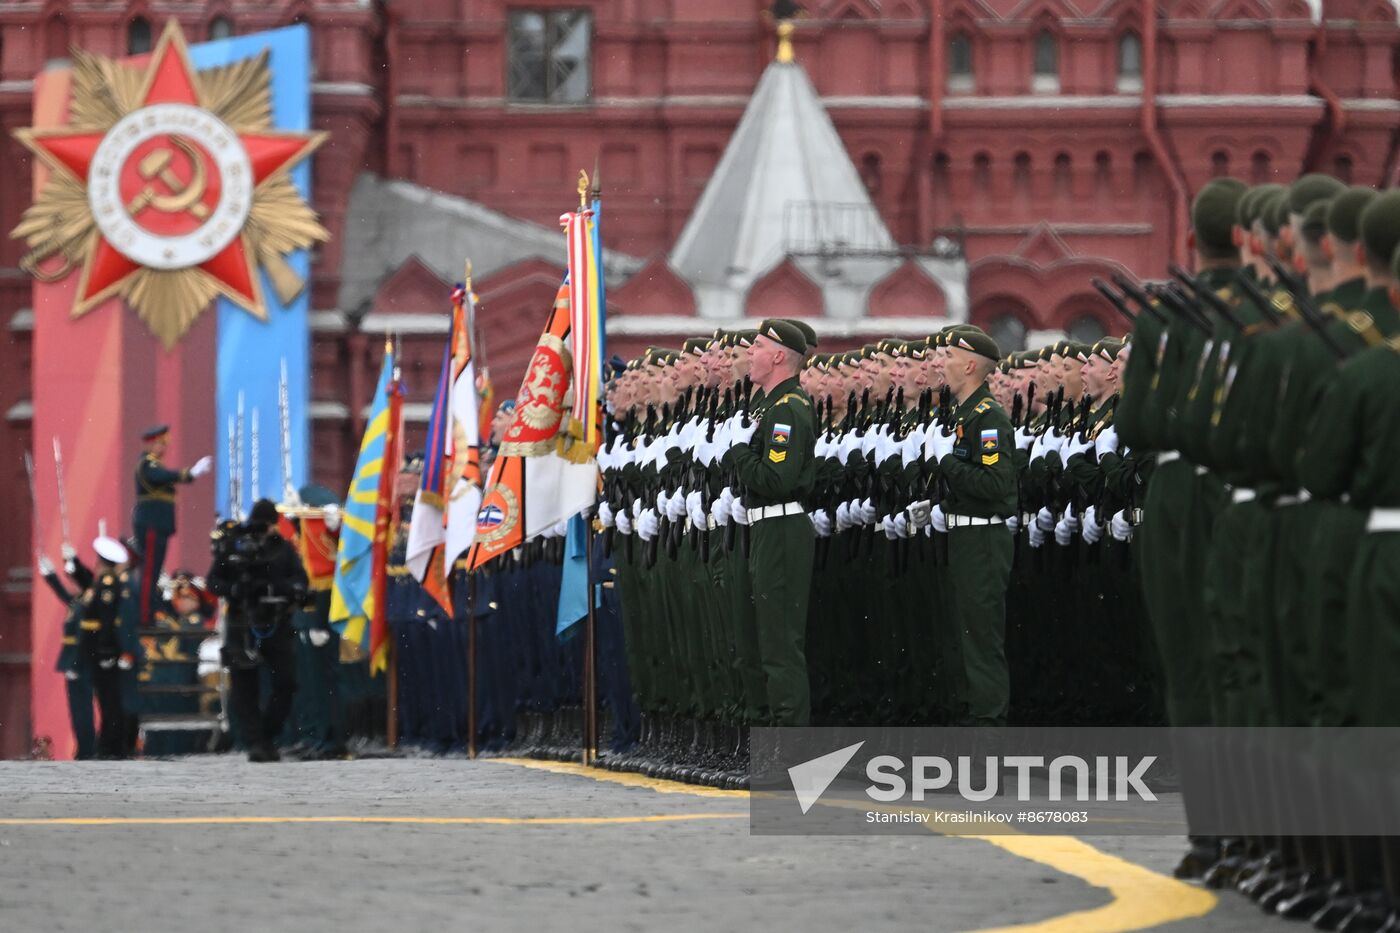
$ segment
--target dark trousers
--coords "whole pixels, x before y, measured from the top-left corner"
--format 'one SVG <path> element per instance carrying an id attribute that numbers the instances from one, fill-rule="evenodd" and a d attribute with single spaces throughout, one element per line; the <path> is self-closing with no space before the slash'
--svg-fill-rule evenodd
<path id="1" fill-rule="evenodd" d="M 158 586 L 165 558 L 168 541 L 172 534 L 154 528 L 137 525 L 134 529 L 136 539 L 143 551 L 141 566 L 140 620 L 143 627 L 148 627 L 152 625 L 153 612 L 159 604 Z"/>
<path id="2" fill-rule="evenodd" d="M 259 648 L 261 659 L 257 667 L 230 666 L 232 712 L 244 747 L 250 750 L 269 745 L 277 739 L 290 710 L 297 687 L 296 670 L 296 639 L 289 622 L 280 622 L 269 637 L 263 640 Z M 267 666 L 271 676 L 271 690 L 265 709 L 261 702 L 261 668 Z"/>
<path id="3" fill-rule="evenodd" d="M 947 594 L 949 616 L 959 638 L 963 670 L 961 689 L 962 724 L 974 726 L 1000 726 L 1006 724 L 1010 700 L 1009 676 L 1004 648 L 1006 602 L 1014 545 L 1013 537 L 1002 524 L 957 527 L 949 531 Z"/>
<path id="4" fill-rule="evenodd" d="M 103 667 L 94 659 L 89 666 L 93 689 L 98 701 L 101 722 L 98 740 L 98 756 L 104 758 L 126 758 L 128 753 L 127 719 L 122 700 L 122 672 L 113 658 L 109 667 Z"/>
<path id="5" fill-rule="evenodd" d="M 71 723 L 76 742 L 75 758 L 80 761 L 93 758 L 95 746 L 95 736 L 93 710 L 93 687 L 90 674 L 79 665 L 77 678 L 65 680 Z"/>
<path id="6" fill-rule="evenodd" d="M 767 701 L 773 724 L 783 726 L 807 726 L 810 721 L 810 689 L 805 652 L 808 609 L 816 532 L 805 514 L 766 519 L 754 523 L 751 529 L 750 573 L 756 632 L 760 659 L 767 683 Z"/>

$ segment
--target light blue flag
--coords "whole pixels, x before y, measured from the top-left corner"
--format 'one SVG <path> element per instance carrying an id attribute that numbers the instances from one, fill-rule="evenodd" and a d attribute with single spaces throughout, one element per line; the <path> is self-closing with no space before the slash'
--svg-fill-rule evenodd
<path id="1" fill-rule="evenodd" d="M 588 613 L 588 561 L 587 536 L 585 520 L 582 515 L 576 515 L 569 519 L 566 536 L 566 548 L 564 560 L 556 625 L 556 635 L 563 638 L 571 627 L 586 618 Z"/>

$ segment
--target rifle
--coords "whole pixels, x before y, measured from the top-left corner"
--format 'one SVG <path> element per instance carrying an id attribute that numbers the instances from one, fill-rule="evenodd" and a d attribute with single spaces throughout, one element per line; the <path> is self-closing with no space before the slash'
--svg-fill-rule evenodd
<path id="1" fill-rule="evenodd" d="M 71 546 L 71 540 L 64 480 L 63 465 L 60 443 L 56 435 L 53 439 L 53 449 L 57 487 L 57 497 L 59 506 L 62 537 L 62 543 Z"/>
<path id="2" fill-rule="evenodd" d="M 1172 277 L 1183 285 L 1201 302 L 1209 306 L 1239 332 L 1245 330 L 1245 324 L 1234 312 L 1233 308 L 1210 288 L 1203 285 L 1175 263 L 1171 263 L 1168 268 Z"/>
<path id="3" fill-rule="evenodd" d="M 1096 277 L 1091 280 L 1091 285 L 1129 322 L 1136 323 L 1137 317 L 1128 306 L 1124 298 L 1116 293 L 1101 279 Z M 1166 316 L 1159 311 L 1152 303 L 1148 302 L 1144 307 L 1145 311 L 1165 326 L 1168 322 Z"/>
<path id="4" fill-rule="evenodd" d="M 1153 287 L 1152 294 L 1165 306 L 1171 309 L 1183 320 L 1208 337 L 1213 337 L 1214 326 L 1195 305 L 1194 300 L 1182 287 L 1173 282 Z"/>
<path id="5" fill-rule="evenodd" d="M 1143 308 L 1155 310 L 1151 295 L 1139 287 L 1120 273 L 1114 273 L 1111 280 L 1122 292 Z M 1208 333 L 1212 330 L 1208 322 L 1204 320 L 1194 308 L 1188 305 L 1182 306 L 1178 305 L 1172 308 L 1182 317 L 1194 326 Z"/>
<path id="6" fill-rule="evenodd" d="M 1329 330 L 1326 315 L 1318 308 L 1302 283 L 1289 273 L 1275 257 L 1269 256 L 1268 262 L 1278 277 L 1280 283 L 1289 291 L 1302 318 L 1318 335 L 1321 340 L 1339 360 L 1346 360 L 1350 355 L 1346 348 L 1337 342 Z"/>

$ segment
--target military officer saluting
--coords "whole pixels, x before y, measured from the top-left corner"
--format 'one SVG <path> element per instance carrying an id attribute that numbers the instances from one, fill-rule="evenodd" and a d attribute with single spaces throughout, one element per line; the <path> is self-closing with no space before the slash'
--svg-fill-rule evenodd
<path id="1" fill-rule="evenodd" d="M 150 626 L 156 602 L 156 592 L 168 541 L 175 531 L 175 497 L 177 484 L 188 483 L 208 473 L 213 464 L 212 458 L 206 455 L 186 470 L 172 470 L 163 465 L 162 458 L 168 446 L 169 429 L 167 425 L 158 425 L 143 432 L 142 439 L 145 449 L 135 472 L 136 498 L 133 513 L 133 529 L 136 542 L 142 553 L 141 593 L 139 609 L 142 626 Z"/>

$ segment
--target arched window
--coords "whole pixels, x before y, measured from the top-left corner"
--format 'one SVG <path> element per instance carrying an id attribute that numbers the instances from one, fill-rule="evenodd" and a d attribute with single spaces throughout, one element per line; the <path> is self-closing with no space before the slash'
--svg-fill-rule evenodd
<path id="1" fill-rule="evenodd" d="M 881 187 L 881 158 L 878 153 L 868 152 L 861 159 L 860 175 L 867 192 L 873 197 L 877 196 Z"/>
<path id="2" fill-rule="evenodd" d="M 991 156 L 985 152 L 979 152 L 974 156 L 973 171 L 973 180 L 974 188 L 980 192 L 986 192 L 990 187 Z"/>
<path id="3" fill-rule="evenodd" d="M 1058 43 L 1054 34 L 1047 29 L 1043 29 L 1034 36 L 1033 53 L 1033 70 L 1032 89 L 1037 92 L 1048 93 L 1057 93 L 1060 88 L 1058 56 Z"/>
<path id="4" fill-rule="evenodd" d="M 1013 184 L 1013 191 L 1017 196 L 1026 197 L 1030 196 L 1032 162 L 1030 153 L 1023 151 L 1017 153 L 1014 157 Z"/>
<path id="5" fill-rule="evenodd" d="M 1271 179 L 1272 175 L 1271 159 L 1267 151 L 1259 150 L 1254 153 L 1251 158 L 1251 182 L 1256 185 L 1268 183 Z"/>
<path id="6" fill-rule="evenodd" d="M 1212 173 L 1212 177 L 1218 178 L 1229 177 L 1230 171 L 1230 157 L 1228 152 L 1224 150 L 1217 150 L 1211 155 Z"/>
<path id="7" fill-rule="evenodd" d="M 1066 152 L 1062 152 L 1056 155 L 1054 162 L 1054 184 L 1055 194 L 1060 197 L 1066 197 L 1071 194 L 1072 180 L 1072 167 L 1071 156 Z"/>
<path id="8" fill-rule="evenodd" d="M 1118 39 L 1118 66 L 1117 87 L 1120 92 L 1141 90 L 1142 84 L 1142 41 L 1136 32 L 1126 31 Z"/>
<path id="9" fill-rule="evenodd" d="M 1107 330 L 1097 317 L 1087 314 L 1083 314 L 1073 319 L 1066 332 L 1069 339 L 1076 342 L 1088 344 L 1093 344 L 1107 335 Z"/>
<path id="10" fill-rule="evenodd" d="M 1112 169 L 1111 157 L 1108 151 L 1100 150 L 1095 156 L 1094 182 L 1096 192 L 1100 194 L 1106 193 L 1111 185 Z"/>
<path id="11" fill-rule="evenodd" d="M 967 34 L 961 31 L 956 33 L 948 40 L 947 51 L 948 89 L 952 91 L 967 91 L 972 90 L 974 83 L 971 42 Z"/>
<path id="12" fill-rule="evenodd" d="M 220 40 L 230 38 L 234 33 L 234 29 L 233 24 L 229 18 L 225 16 L 219 16 L 210 21 L 208 32 L 208 38 L 211 40 Z"/>
<path id="13" fill-rule="evenodd" d="M 1001 312 L 987 322 L 986 331 L 995 341 L 1003 354 L 1024 350 L 1026 346 L 1027 327 L 1018 315 L 1008 312 Z"/>
<path id="14" fill-rule="evenodd" d="M 129 21 L 127 29 L 127 54 L 137 55 L 150 52 L 153 46 L 153 37 L 151 24 L 145 17 L 137 16 Z"/>
<path id="15" fill-rule="evenodd" d="M 1348 155 L 1338 155 L 1334 160 L 1334 168 L 1333 173 L 1336 178 L 1346 184 L 1351 184 L 1354 170 L 1354 163 L 1352 158 Z"/>
<path id="16" fill-rule="evenodd" d="M 951 160 L 947 152 L 941 151 L 934 156 L 932 172 L 934 194 L 945 199 L 951 190 Z"/>

